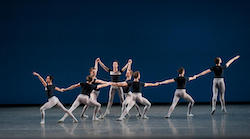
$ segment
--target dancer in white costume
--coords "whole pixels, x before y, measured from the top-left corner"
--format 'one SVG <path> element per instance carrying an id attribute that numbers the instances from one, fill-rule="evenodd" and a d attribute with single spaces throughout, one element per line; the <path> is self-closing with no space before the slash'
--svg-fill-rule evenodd
<path id="1" fill-rule="evenodd" d="M 229 67 L 232 63 L 240 57 L 239 55 L 231 59 L 225 64 L 227 65 L 221 65 L 222 61 L 220 57 L 216 57 L 214 60 L 214 61 L 216 65 L 212 67 L 211 68 L 204 71 L 197 75 L 197 77 L 207 74 L 211 72 L 214 72 L 214 76 L 212 89 L 213 91 L 212 104 L 212 108 L 211 115 L 213 115 L 216 109 L 216 103 L 218 95 L 218 92 L 220 92 L 220 98 L 221 108 L 222 112 L 227 112 L 225 105 L 225 91 L 224 74 L 224 70 Z"/>
<path id="2" fill-rule="evenodd" d="M 185 71 L 185 70 L 182 66 L 178 71 L 179 76 L 175 78 L 166 80 L 158 83 L 162 84 L 166 84 L 170 83 L 175 82 L 177 83 L 177 87 L 175 92 L 171 107 L 169 109 L 168 113 L 165 117 L 165 118 L 169 118 L 171 115 L 178 102 L 181 97 L 189 102 L 188 107 L 187 116 L 193 116 L 193 113 L 192 115 L 191 110 L 194 104 L 194 100 L 193 99 L 186 91 L 186 85 L 187 81 L 190 81 L 196 79 L 196 76 L 190 77 L 184 77 Z"/>
<path id="3" fill-rule="evenodd" d="M 128 67 L 129 63 L 132 63 L 132 61 L 133 60 L 129 59 L 127 64 L 120 70 L 118 68 L 118 61 L 114 61 L 113 64 L 113 68 L 112 70 L 106 66 L 105 66 L 101 60 L 99 62 L 100 65 L 107 73 L 108 71 L 111 77 L 111 81 L 114 82 L 120 82 L 120 77 L 123 71 L 124 72 Z M 105 113 L 99 118 L 103 118 L 107 115 L 110 114 L 110 110 L 113 103 L 114 96 L 116 91 L 117 91 L 120 98 L 120 100 L 121 104 L 122 104 L 124 100 L 124 96 L 122 87 L 112 86 L 111 85 L 109 92 L 109 98 L 107 107 Z"/>
<path id="4" fill-rule="evenodd" d="M 90 77 L 91 75 L 94 79 L 93 83 L 92 84 L 96 85 L 101 84 L 108 83 L 108 82 L 98 79 L 97 79 L 96 75 L 97 77 L 98 67 L 98 63 L 100 60 L 98 57 L 95 61 L 95 66 L 90 68 L 89 71 Z M 94 89 L 90 94 L 90 99 L 97 102 L 97 99 L 99 95 L 100 91 L 100 89 Z M 85 114 L 85 113 L 89 106 L 87 105 L 86 104 L 83 108 L 82 112 L 80 117 L 82 118 L 86 118 L 89 116 Z M 101 114 L 101 111 L 98 112 Z"/>
<path id="5" fill-rule="evenodd" d="M 132 93 L 130 93 L 131 96 L 129 100 L 128 101 L 128 105 L 124 110 L 121 115 L 120 118 L 116 119 L 120 121 L 124 119 L 126 115 L 135 104 L 136 102 L 136 100 L 142 104 L 145 105 L 143 112 L 141 116 L 141 118 L 146 119 L 148 119 L 147 115 L 146 117 L 146 112 L 148 111 L 151 106 L 151 104 L 146 98 L 142 96 L 142 88 L 144 87 L 153 86 L 157 86 L 160 84 L 158 83 L 144 83 L 139 81 L 140 79 L 140 73 L 141 72 L 137 71 L 133 73 L 134 79 L 133 81 L 129 81 L 117 83 L 112 83 L 113 86 L 127 86 L 131 87 Z"/>
<path id="6" fill-rule="evenodd" d="M 86 82 L 82 82 L 71 86 L 63 90 L 66 91 L 71 90 L 75 88 L 80 87 L 82 88 L 82 92 L 81 93 L 74 102 L 69 110 L 71 112 L 75 110 L 81 103 L 87 105 L 91 106 L 95 106 L 95 109 L 93 115 L 92 120 L 99 120 L 96 116 L 96 115 L 99 111 L 101 107 L 101 104 L 89 98 L 90 93 L 95 89 L 98 89 L 109 86 L 111 84 L 109 83 L 102 84 L 96 85 L 92 84 L 94 80 L 92 77 L 93 76 L 88 75 L 86 78 Z M 57 122 L 64 122 L 65 118 L 66 119 L 68 115 L 67 113 Z"/>
<path id="7" fill-rule="evenodd" d="M 33 71 L 33 75 L 38 77 L 41 82 L 45 88 L 46 93 L 48 98 L 48 102 L 47 102 L 40 108 L 41 116 L 41 122 L 39 123 L 44 124 L 45 122 L 45 110 L 49 109 L 55 106 L 56 105 L 60 107 L 61 109 L 72 117 L 74 122 L 77 122 L 77 120 L 73 115 L 73 114 L 66 109 L 56 96 L 54 96 L 54 91 L 57 90 L 55 91 L 63 92 L 64 90 L 59 88 L 54 85 L 53 86 L 52 80 L 53 82 L 53 77 L 50 75 L 49 74 L 46 78 L 46 82 L 38 73 L 34 72 Z"/>

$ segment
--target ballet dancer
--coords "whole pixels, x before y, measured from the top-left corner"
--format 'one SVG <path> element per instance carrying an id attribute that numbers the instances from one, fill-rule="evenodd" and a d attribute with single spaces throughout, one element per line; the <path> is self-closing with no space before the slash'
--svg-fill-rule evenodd
<path id="1" fill-rule="evenodd" d="M 191 110 L 194 104 L 194 100 L 193 99 L 186 91 L 186 83 L 189 81 L 196 79 L 196 76 L 190 77 L 185 77 L 185 69 L 182 67 L 178 69 L 178 77 L 171 79 L 166 80 L 158 83 L 161 84 L 166 84 L 170 83 L 175 82 L 177 83 L 177 87 L 175 92 L 171 107 L 169 109 L 168 114 L 164 117 L 166 118 L 170 118 L 171 114 L 175 108 L 180 98 L 182 98 L 188 101 L 189 102 L 188 107 L 187 116 L 193 116 L 193 113 L 192 115 Z"/>
<path id="2" fill-rule="evenodd" d="M 129 59 L 127 64 L 120 70 L 118 70 L 118 61 L 114 61 L 113 64 L 113 70 L 112 70 L 103 64 L 103 63 L 100 59 L 99 62 L 100 65 L 107 73 L 108 71 L 111 77 L 111 81 L 114 82 L 120 82 L 120 77 L 123 71 L 124 72 L 127 68 L 128 66 L 132 61 L 133 60 Z M 124 100 L 124 96 L 122 87 L 112 86 L 111 85 L 109 92 L 109 98 L 107 107 L 105 113 L 101 116 L 100 117 L 100 118 L 104 118 L 106 115 L 110 114 L 110 110 L 113 102 L 114 96 L 116 91 L 118 91 L 118 96 L 119 94 L 121 104 L 122 104 Z"/>
<path id="3" fill-rule="evenodd" d="M 96 85 L 101 84 L 108 83 L 108 82 L 98 79 L 97 79 L 96 75 L 97 77 L 98 67 L 98 63 L 100 59 L 101 58 L 97 58 L 95 61 L 95 66 L 90 68 L 89 71 L 90 77 L 91 75 L 94 79 L 93 83 L 92 84 Z M 94 89 L 90 94 L 90 99 L 92 99 L 92 100 L 97 102 L 97 99 L 99 95 L 100 91 L 100 89 Z M 89 106 L 87 105 L 86 104 L 83 108 L 82 112 L 80 117 L 82 118 L 86 118 L 89 116 L 85 114 L 85 113 Z M 101 113 L 101 111 L 98 112 Z"/>
<path id="4" fill-rule="evenodd" d="M 128 100 L 128 104 L 126 108 L 124 110 L 121 115 L 121 116 L 116 120 L 121 121 L 125 118 L 126 115 L 135 104 L 137 99 L 141 104 L 145 105 L 143 112 L 141 116 L 142 119 L 148 119 L 147 115 L 146 117 L 146 112 L 148 111 L 151 106 L 151 104 L 146 98 L 142 96 L 142 88 L 145 87 L 153 86 L 157 86 L 160 84 L 158 83 L 146 83 L 140 82 L 140 73 L 141 72 L 137 71 L 133 73 L 134 80 L 132 81 L 121 82 L 115 83 L 110 83 L 114 86 L 122 87 L 123 86 L 127 86 L 131 87 L 132 92 L 131 95 L 130 99 Z"/>
<path id="5" fill-rule="evenodd" d="M 45 122 L 45 110 L 49 109 L 55 106 L 56 105 L 60 107 L 61 109 L 72 117 L 74 122 L 78 122 L 77 120 L 72 113 L 67 110 L 59 100 L 55 95 L 54 97 L 54 92 L 55 90 L 60 92 L 64 92 L 64 90 L 59 88 L 54 85 L 53 84 L 53 77 L 50 75 L 49 74 L 46 78 L 46 82 L 38 73 L 34 72 L 33 71 L 33 75 L 38 77 L 41 82 L 45 88 L 46 93 L 48 98 L 48 102 L 47 102 L 40 108 L 41 116 L 41 120 L 40 124 L 44 124 Z"/>
<path id="6" fill-rule="evenodd" d="M 222 112 L 227 112 L 225 105 L 225 91 L 224 74 L 224 70 L 229 67 L 232 63 L 240 57 L 239 55 L 231 59 L 225 64 L 227 65 L 221 65 L 222 61 L 220 57 L 216 57 L 214 60 L 215 64 L 215 66 L 211 67 L 211 68 L 204 71 L 197 75 L 197 77 L 207 74 L 211 72 L 214 72 L 214 76 L 212 89 L 213 93 L 212 102 L 212 109 L 211 114 L 212 116 L 215 112 L 216 108 L 216 103 L 218 95 L 218 90 L 220 93 L 220 98 L 221 108 Z"/>
<path id="7" fill-rule="evenodd" d="M 130 87 L 128 86 L 123 86 L 123 88 L 122 86 L 125 98 L 124 102 L 122 104 L 122 113 L 125 109 L 126 105 L 128 105 L 128 103 L 132 96 L 132 92 L 130 91 Z M 131 69 L 131 64 L 130 64 L 127 70 L 126 74 L 126 78 L 125 82 L 133 81 L 131 80 L 133 73 L 133 71 Z M 135 103 L 135 106 L 138 112 L 139 113 L 135 116 L 140 117 L 141 117 L 141 114 L 140 107 L 138 106 L 139 105 Z M 128 114 L 129 116 L 129 113 Z"/>
<path id="8" fill-rule="evenodd" d="M 93 115 L 92 120 L 99 120 L 96 116 L 96 115 L 99 111 L 101 107 L 101 104 L 96 101 L 93 101 L 93 100 L 89 98 L 90 93 L 95 89 L 98 89 L 109 86 L 111 84 L 109 83 L 102 84 L 96 85 L 92 84 L 94 80 L 92 76 L 88 75 L 86 78 L 86 82 L 83 82 L 72 85 L 69 87 L 65 89 L 62 90 L 66 91 L 71 90 L 78 87 L 81 87 L 82 90 L 80 95 L 78 95 L 78 96 L 74 102 L 69 110 L 69 112 L 73 112 L 81 103 L 87 105 L 91 106 L 95 106 L 94 112 Z M 68 115 L 66 112 L 65 115 L 58 121 L 59 123 L 64 122 Z"/>

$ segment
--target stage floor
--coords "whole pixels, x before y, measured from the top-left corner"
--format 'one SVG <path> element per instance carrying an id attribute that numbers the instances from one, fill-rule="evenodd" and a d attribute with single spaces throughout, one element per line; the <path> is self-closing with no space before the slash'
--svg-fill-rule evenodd
<path id="1" fill-rule="evenodd" d="M 55 107 L 46 111 L 46 122 L 44 126 L 40 125 L 40 116 L 39 107 L 0 107 L 0 138 L 20 138 L 18 137 L 27 138 L 41 138 L 70 138 L 79 137 L 84 138 L 95 137 L 99 138 L 108 137 L 150 137 L 178 137 L 176 138 L 189 137 L 191 138 L 196 137 L 198 138 L 203 137 L 230 137 L 234 138 L 243 137 L 250 137 L 250 105 L 227 105 L 228 114 L 224 114 L 220 111 L 220 107 L 218 106 L 214 116 L 210 115 L 210 105 L 195 105 L 193 109 L 194 117 L 186 117 L 186 113 L 187 107 L 184 105 L 178 105 L 175 110 L 170 119 L 163 118 L 169 107 L 169 105 L 163 106 L 157 106 L 153 105 L 148 114 L 149 119 L 147 120 L 137 119 L 135 108 L 130 111 L 131 117 L 121 122 L 115 119 L 119 117 L 120 111 L 120 106 L 113 106 L 111 110 L 111 115 L 100 121 L 93 121 L 89 118 L 83 120 L 79 118 L 82 106 L 75 110 L 73 113 L 79 121 L 79 123 L 72 123 L 72 119 L 68 117 L 63 124 L 58 124 L 57 122 L 64 114 L 59 108 Z M 87 113 L 91 118 L 92 114 L 93 108 L 88 108 Z M 104 111 L 106 107 L 102 107 L 102 111 Z"/>

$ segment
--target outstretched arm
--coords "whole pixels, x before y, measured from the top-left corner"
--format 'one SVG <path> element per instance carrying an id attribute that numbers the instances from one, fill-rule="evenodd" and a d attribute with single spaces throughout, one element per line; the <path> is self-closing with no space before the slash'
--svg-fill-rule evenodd
<path id="1" fill-rule="evenodd" d="M 98 71 L 98 63 L 100 60 L 100 58 L 98 58 L 95 60 L 95 64 L 94 67 L 96 70 L 97 73 Z"/>
<path id="2" fill-rule="evenodd" d="M 154 86 L 158 86 L 160 84 L 158 83 L 146 83 L 145 82 L 144 87 Z"/>
<path id="3" fill-rule="evenodd" d="M 66 90 L 62 88 L 55 87 L 55 91 L 56 90 L 60 92 L 64 92 Z"/>
<path id="4" fill-rule="evenodd" d="M 124 72 L 126 69 L 130 68 L 131 69 L 132 60 L 130 59 L 129 59 L 127 64 L 123 67 L 121 71 Z"/>
<path id="5" fill-rule="evenodd" d="M 211 70 L 209 69 L 206 70 L 196 75 L 196 78 L 200 76 L 202 76 L 211 72 Z"/>
<path id="6" fill-rule="evenodd" d="M 194 80 L 197 78 L 197 75 L 192 76 L 194 77 L 189 77 L 189 81 Z"/>
<path id="7" fill-rule="evenodd" d="M 131 69 L 132 63 L 132 59 L 129 59 L 128 63 L 129 63 L 127 70 L 128 71 L 132 70 Z"/>
<path id="8" fill-rule="evenodd" d="M 109 82 L 101 80 L 100 79 L 96 79 L 96 81 L 94 82 L 102 84 L 107 83 Z"/>
<path id="9" fill-rule="evenodd" d="M 45 81 L 38 73 L 34 72 L 33 71 L 33 75 L 38 77 L 41 82 L 45 88 L 47 85 L 47 83 Z"/>
<path id="10" fill-rule="evenodd" d="M 236 60 L 241 56 L 238 55 L 228 61 L 226 64 L 226 67 L 228 67 Z"/>
<path id="11" fill-rule="evenodd" d="M 169 79 L 161 82 L 159 82 L 160 85 L 165 84 L 171 83 L 176 81 L 173 79 Z"/>
<path id="12" fill-rule="evenodd" d="M 99 60 L 99 63 L 102 68 L 107 72 L 109 72 L 109 68 L 105 65 L 103 64 L 101 60 Z"/>
<path id="13" fill-rule="evenodd" d="M 106 83 L 97 85 L 97 89 L 103 88 L 108 86 L 112 84 L 109 82 Z"/>
<path id="14" fill-rule="evenodd" d="M 65 91 L 71 90 L 75 88 L 80 87 L 80 83 L 72 85 L 71 86 L 65 89 L 62 90 Z"/>

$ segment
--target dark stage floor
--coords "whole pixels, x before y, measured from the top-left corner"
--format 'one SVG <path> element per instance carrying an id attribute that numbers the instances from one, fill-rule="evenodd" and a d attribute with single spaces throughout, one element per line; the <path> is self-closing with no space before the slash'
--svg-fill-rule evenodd
<path id="1" fill-rule="evenodd" d="M 111 115 L 100 121 L 93 121 L 89 118 L 82 120 L 79 117 L 81 111 L 81 107 L 74 111 L 74 115 L 78 118 L 79 123 L 74 124 L 69 116 L 66 120 L 64 124 L 58 124 L 57 120 L 63 116 L 63 112 L 58 108 L 56 107 L 46 111 L 46 122 L 44 126 L 40 126 L 40 118 L 39 107 L 4 107 L 0 108 L 0 138 L 15 137 L 31 138 L 36 137 L 62 138 L 85 137 L 141 137 L 175 137 L 179 138 L 186 137 L 217 137 L 231 137 L 235 138 L 242 137 L 250 137 L 250 105 L 227 105 L 228 112 L 227 114 L 223 114 L 218 106 L 214 116 L 210 116 L 210 105 L 195 105 L 194 110 L 193 108 L 194 117 L 186 118 L 186 106 L 182 105 L 177 106 L 171 118 L 167 119 L 163 118 L 169 107 L 169 105 L 165 106 L 155 106 L 153 105 L 148 113 L 149 119 L 147 120 L 137 119 L 135 116 L 136 113 L 134 108 L 132 109 L 130 118 L 121 122 L 115 120 L 119 116 L 120 110 L 120 106 L 112 106 Z M 86 113 L 91 117 L 93 108 L 89 108 Z M 101 109 L 104 111 L 105 107 Z"/>

